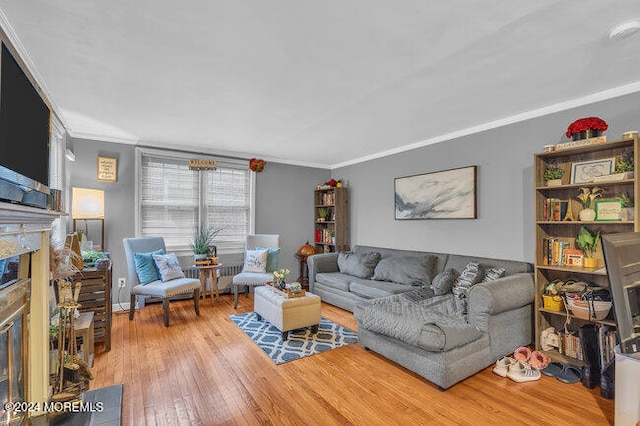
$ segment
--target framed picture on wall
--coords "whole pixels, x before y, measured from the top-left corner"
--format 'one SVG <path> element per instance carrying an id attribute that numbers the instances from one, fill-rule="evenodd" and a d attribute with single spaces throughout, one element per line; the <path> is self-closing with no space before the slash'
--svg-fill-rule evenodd
<path id="1" fill-rule="evenodd" d="M 102 181 L 112 182 L 116 182 L 117 178 L 117 158 L 100 157 L 100 155 L 97 159 L 97 180 Z"/>
<path id="2" fill-rule="evenodd" d="M 466 167 L 399 178 L 395 178 L 395 219 L 400 220 L 423 219 L 477 219 L 476 183 L 477 177 L 477 166 Z"/>

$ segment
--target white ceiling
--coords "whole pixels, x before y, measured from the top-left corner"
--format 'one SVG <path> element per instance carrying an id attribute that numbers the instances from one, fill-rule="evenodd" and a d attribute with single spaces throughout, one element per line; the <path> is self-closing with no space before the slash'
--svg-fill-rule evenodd
<path id="1" fill-rule="evenodd" d="M 606 37 L 611 26 L 640 16 L 639 0 L 514 0 L 428 2 L 423 0 L 324 0 L 320 1 L 282 0 L 188 0 L 176 1 L 88 0 L 0 0 L 0 20 L 27 60 L 72 136 L 217 153 L 236 153 L 292 163 L 320 166 L 340 166 L 617 95 L 640 91 L 640 35 L 615 41 Z"/>

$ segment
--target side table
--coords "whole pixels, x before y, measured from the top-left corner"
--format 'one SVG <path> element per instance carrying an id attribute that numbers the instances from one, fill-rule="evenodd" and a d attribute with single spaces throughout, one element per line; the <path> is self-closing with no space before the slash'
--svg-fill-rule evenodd
<path id="1" fill-rule="evenodd" d="M 206 298 L 207 290 L 207 281 L 209 282 L 211 302 L 213 305 L 214 299 L 214 286 L 215 288 L 215 297 L 216 301 L 219 297 L 219 294 L 217 272 L 218 268 L 222 267 L 222 264 L 218 264 L 214 265 L 193 265 L 193 267 L 198 269 L 199 273 L 199 277 L 202 287 L 202 292 L 203 298 Z"/>
<path id="2" fill-rule="evenodd" d="M 75 334 L 76 332 L 76 338 L 82 337 L 82 352 L 84 361 L 91 367 L 93 366 L 94 356 L 94 311 L 87 311 L 81 313 L 79 317 L 74 322 Z"/>
<path id="3" fill-rule="evenodd" d="M 308 256 L 303 254 L 295 253 L 295 257 L 299 260 L 299 264 L 300 274 L 297 280 L 303 287 L 309 288 L 309 280 L 307 260 Z"/>

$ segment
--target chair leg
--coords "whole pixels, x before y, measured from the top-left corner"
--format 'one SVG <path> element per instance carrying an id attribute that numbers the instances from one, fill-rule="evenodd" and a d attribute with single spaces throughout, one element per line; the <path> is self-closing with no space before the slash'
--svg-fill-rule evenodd
<path id="1" fill-rule="evenodd" d="M 169 298 L 164 298 L 162 302 L 163 303 L 164 319 L 164 323 L 165 327 L 169 327 Z"/>
<path id="2" fill-rule="evenodd" d="M 200 295 L 200 289 L 198 288 L 194 290 L 194 304 L 196 315 L 200 315 L 199 303 Z"/>
<path id="3" fill-rule="evenodd" d="M 131 294 L 130 299 L 129 319 L 129 320 L 133 320 L 134 318 L 136 302 L 136 296 L 133 294 Z"/>
<path id="4" fill-rule="evenodd" d="M 233 285 L 234 299 L 234 309 L 236 309 L 238 304 L 238 287 L 237 285 Z"/>
<path id="5" fill-rule="evenodd" d="M 250 288 L 248 284 L 245 288 L 245 297 L 248 298 L 248 296 Z"/>

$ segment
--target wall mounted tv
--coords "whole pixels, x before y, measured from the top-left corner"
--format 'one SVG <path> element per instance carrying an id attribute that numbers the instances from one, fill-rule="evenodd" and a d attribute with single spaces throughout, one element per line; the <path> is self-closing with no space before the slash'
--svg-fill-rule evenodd
<path id="1" fill-rule="evenodd" d="M 43 208 L 47 207 L 47 196 L 49 192 L 49 167 L 50 109 L 4 43 L 2 43 L 0 66 L 0 199 Z"/>

